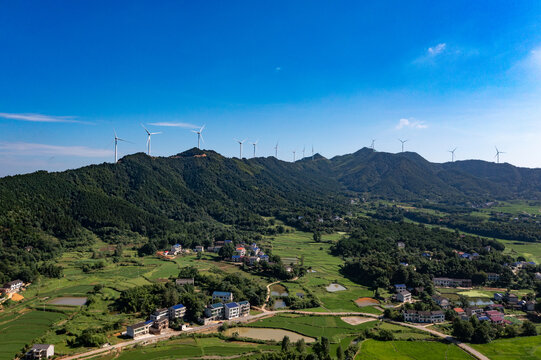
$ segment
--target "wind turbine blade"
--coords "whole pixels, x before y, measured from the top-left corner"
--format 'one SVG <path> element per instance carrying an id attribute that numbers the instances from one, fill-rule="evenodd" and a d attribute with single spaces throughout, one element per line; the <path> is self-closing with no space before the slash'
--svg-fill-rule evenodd
<path id="1" fill-rule="evenodd" d="M 153 133 L 149 133 L 152 135 L 162 134 L 162 132 L 155 132 Z"/>
<path id="2" fill-rule="evenodd" d="M 141 125 L 145 130 L 147 133 L 148 134 L 150 134 L 149 130 L 141 123 Z"/>
<path id="3" fill-rule="evenodd" d="M 202 132 L 204 129 L 206 125 L 205 124 L 200 128 L 199 132 Z"/>
<path id="4" fill-rule="evenodd" d="M 203 137 L 201 133 L 199 134 L 201 141 L 202 139 L 203 144 L 205 142 Z"/>
<path id="5" fill-rule="evenodd" d="M 199 132 L 195 130 L 191 130 L 192 132 L 198 134 Z"/>

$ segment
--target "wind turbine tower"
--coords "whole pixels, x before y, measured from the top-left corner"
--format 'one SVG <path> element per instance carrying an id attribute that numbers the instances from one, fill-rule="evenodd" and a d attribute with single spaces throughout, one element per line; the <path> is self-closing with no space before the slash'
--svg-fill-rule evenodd
<path id="1" fill-rule="evenodd" d="M 495 147 L 496 151 L 496 155 L 494 156 L 498 159 L 497 160 L 498 165 L 500 162 L 500 154 L 504 154 L 506 152 L 500 151 L 499 151 L 497 147 Z"/>
<path id="2" fill-rule="evenodd" d="M 312 144 L 312 162 L 314 159 L 314 147 Z"/>
<path id="3" fill-rule="evenodd" d="M 296 160 L 296 156 L 295 158 L 296 152 L 295 150 L 292 151 L 293 155 L 293 162 L 297 161 Z"/>
<path id="4" fill-rule="evenodd" d="M 198 130 L 190 130 L 193 132 L 197 134 L 198 138 L 198 142 L 197 146 L 199 150 L 200 148 L 200 142 L 202 139 L 204 143 L 204 140 L 202 136 L 202 133 L 205 127 L 205 125 L 204 125 Z"/>
<path id="5" fill-rule="evenodd" d="M 377 139 L 372 139 L 371 146 L 371 148 L 374 152 L 375 150 L 375 140 Z"/>
<path id="6" fill-rule="evenodd" d="M 237 141 L 239 143 L 240 151 L 240 155 L 239 155 L 240 157 L 238 158 L 242 159 L 242 147 L 243 143 L 247 140 L 246 139 L 242 140 L 243 141 L 236 139 L 234 140 Z"/>
<path id="7" fill-rule="evenodd" d="M 278 152 L 278 147 L 279 143 L 277 142 L 274 148 L 275 152 L 275 158 L 278 159 L 278 154 L 277 156 Z"/>
<path id="8" fill-rule="evenodd" d="M 257 157 L 256 156 L 256 148 L 259 140 L 255 141 L 253 144 L 252 142 L 253 148 L 253 158 Z"/>
<path id="9" fill-rule="evenodd" d="M 147 153 L 150 157 L 151 153 L 151 136 L 154 135 L 160 134 L 163 132 L 155 132 L 151 133 L 143 124 L 141 124 L 142 126 L 145 130 L 147 134 L 147 149 L 148 147 Z"/>
<path id="10" fill-rule="evenodd" d="M 118 154 L 117 149 L 118 145 L 118 141 L 122 141 L 126 142 L 127 141 L 118 137 L 115 130 L 114 131 L 114 147 L 115 159 L 115 163 L 119 162 L 118 161 Z"/>
<path id="11" fill-rule="evenodd" d="M 452 162 L 456 161 L 455 160 L 455 151 L 457 150 L 456 146 L 453 150 L 449 150 L 450 154 L 451 152 L 452 158 Z"/>
<path id="12" fill-rule="evenodd" d="M 399 140 L 401 143 L 401 151 L 403 154 L 404 150 L 404 144 L 409 140 L 405 140 L 399 139 Z"/>

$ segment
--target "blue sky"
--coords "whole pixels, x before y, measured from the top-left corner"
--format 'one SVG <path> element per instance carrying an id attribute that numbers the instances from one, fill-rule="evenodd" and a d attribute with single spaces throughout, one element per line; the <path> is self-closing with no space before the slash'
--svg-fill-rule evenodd
<path id="1" fill-rule="evenodd" d="M 227 156 L 238 156 L 238 146 L 232 138 L 259 140 L 258 156 L 273 155 L 275 142 L 279 142 L 279 158 L 291 161 L 293 149 L 300 155 L 304 146 L 329 157 L 355 151 L 376 139 L 377 151 L 399 152 L 399 138 L 409 139 L 405 149 L 420 153 L 430 161 L 441 162 L 450 160 L 448 150 L 457 147 L 456 158 L 494 160 L 495 146 L 506 152 L 501 159 L 519 166 L 541 167 L 541 5 L 535 1 L 371 2 L 287 1 L 259 2 L 117 1 L 0 1 L 0 176 L 39 170 L 58 170 L 113 160 L 113 130 L 132 143 L 120 143 L 120 156 L 145 150 L 146 135 L 140 123 L 161 134 L 152 137 L 152 155 L 169 156 L 196 146 L 196 136 L 189 129 L 205 124 L 203 148 L 213 149 Z M 178 126 L 151 125 L 175 122 Z"/>

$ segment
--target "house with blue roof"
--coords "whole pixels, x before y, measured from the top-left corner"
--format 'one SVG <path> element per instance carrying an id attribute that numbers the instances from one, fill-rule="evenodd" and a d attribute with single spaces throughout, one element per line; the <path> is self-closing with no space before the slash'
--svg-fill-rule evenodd
<path id="1" fill-rule="evenodd" d="M 241 301 L 238 303 L 240 307 L 240 315 L 241 317 L 248 316 L 250 312 L 250 303 L 247 301 Z"/>
<path id="2" fill-rule="evenodd" d="M 169 309 L 169 319 L 172 320 L 182 318 L 185 316 L 187 308 L 182 304 L 176 304 L 178 305 L 171 306 Z"/>
<path id="3" fill-rule="evenodd" d="M 224 315 L 225 319 L 229 320 L 234 318 L 238 318 L 240 315 L 240 306 L 238 303 L 234 302 L 229 302 L 231 303 L 226 303 L 224 306 Z"/>
<path id="4" fill-rule="evenodd" d="M 228 303 L 233 301 L 233 294 L 230 292 L 218 291 L 214 291 L 212 295 L 212 300 L 214 301 L 218 300 L 223 303 Z"/>
<path id="5" fill-rule="evenodd" d="M 232 257 L 232 261 L 235 262 L 240 262 L 242 261 L 242 257 L 239 255 L 233 255 Z"/>
<path id="6" fill-rule="evenodd" d="M 204 312 L 206 318 L 212 320 L 218 320 L 223 319 L 224 313 L 224 304 L 222 303 L 216 303 L 207 306 Z"/>

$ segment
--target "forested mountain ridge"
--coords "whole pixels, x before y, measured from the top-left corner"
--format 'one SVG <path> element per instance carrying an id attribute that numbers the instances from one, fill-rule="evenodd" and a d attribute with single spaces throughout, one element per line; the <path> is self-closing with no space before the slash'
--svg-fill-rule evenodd
<path id="1" fill-rule="evenodd" d="M 112 243 L 153 241 L 158 242 L 209 243 L 216 237 L 233 236 L 240 231 L 262 232 L 267 227 L 266 216 L 297 220 L 302 216 L 303 227 L 348 212 L 348 197 L 365 197 L 399 200 L 428 200 L 458 203 L 477 202 L 518 197 L 534 199 L 541 193 L 541 170 L 516 168 L 510 165 L 471 161 L 440 164 L 431 163 L 414 153 L 388 154 L 365 148 L 352 154 L 326 159 L 318 154 L 292 163 L 279 160 L 273 157 L 248 159 L 226 158 L 213 151 L 194 149 L 169 157 L 150 157 L 141 153 L 125 156 L 117 164 L 105 163 L 57 173 L 38 172 L 31 174 L 0 178 L 0 276 L 0 281 L 17 274 L 18 264 L 38 264 L 51 258 L 65 248 L 87 243 L 97 237 Z M 34 249 L 30 252 L 23 249 L 28 246 Z"/>

